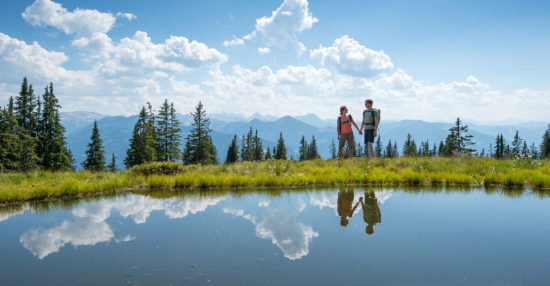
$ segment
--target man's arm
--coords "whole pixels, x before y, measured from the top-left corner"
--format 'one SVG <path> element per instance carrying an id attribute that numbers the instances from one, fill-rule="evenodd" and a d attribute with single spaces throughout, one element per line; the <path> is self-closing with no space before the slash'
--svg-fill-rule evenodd
<path id="1" fill-rule="evenodd" d="M 361 134 L 362 134 L 361 128 L 360 130 L 354 121 L 353 118 L 350 118 L 352 123 L 358 131 L 360 135 Z"/>
<path id="2" fill-rule="evenodd" d="M 352 217 L 353 215 L 353 214 L 358 206 L 360 202 L 357 202 L 354 207 L 353 207 L 349 217 Z"/>

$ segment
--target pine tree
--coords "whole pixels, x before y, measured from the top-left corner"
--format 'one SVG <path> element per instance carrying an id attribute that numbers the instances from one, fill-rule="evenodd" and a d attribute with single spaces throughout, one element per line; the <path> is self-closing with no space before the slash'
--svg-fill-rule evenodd
<path id="1" fill-rule="evenodd" d="M 404 145 L 403 150 L 403 155 L 406 156 L 413 157 L 417 155 L 417 147 L 415 142 L 410 133 L 408 133 L 407 138 Z"/>
<path id="2" fill-rule="evenodd" d="M 311 159 L 316 159 L 320 158 L 317 147 L 316 139 L 313 135 L 312 138 L 311 142 L 308 146 L 307 151 L 308 149 L 307 155 L 307 159 L 313 160 Z"/>
<path id="3" fill-rule="evenodd" d="M 253 159 L 256 161 L 262 161 L 264 157 L 264 153 L 261 139 L 258 135 L 258 130 L 255 130 L 255 134 L 253 138 L 253 147 L 254 145 L 253 154 Z"/>
<path id="4" fill-rule="evenodd" d="M 519 133 L 517 130 L 516 133 L 512 142 L 511 156 L 515 158 L 520 157 L 521 153 L 522 141 L 524 141 L 520 138 Z"/>
<path id="5" fill-rule="evenodd" d="M 303 135 L 300 141 L 299 152 L 299 161 L 303 161 L 308 159 L 308 146 L 307 141 L 306 141 L 304 136 Z"/>
<path id="6" fill-rule="evenodd" d="M 98 172 L 107 170 L 105 166 L 106 162 L 104 154 L 105 154 L 102 141 L 97 124 L 97 120 L 95 120 L 93 125 L 92 134 L 90 138 L 91 142 L 87 145 L 88 147 L 87 151 L 85 152 L 86 158 L 84 162 L 82 163 L 82 167 L 86 170 L 94 171 Z"/>
<path id="7" fill-rule="evenodd" d="M 206 112 L 200 100 L 194 111 L 194 113 L 192 112 L 193 119 L 192 128 L 189 135 L 187 137 L 188 145 L 186 145 L 187 150 L 183 153 L 189 153 L 190 157 L 190 163 L 195 164 L 217 164 L 217 158 L 216 149 L 212 142 L 211 138 L 209 134 L 211 131 L 209 127 L 210 125 L 210 121 L 206 116 Z"/>
<path id="8" fill-rule="evenodd" d="M 18 129 L 20 128 L 14 115 L 13 114 L 13 98 L 10 96 L 10 102 L 7 109 L 0 109 L 0 146 L 2 146 L 0 149 L 0 171 L 11 170 L 15 171 L 20 170 L 20 159 L 22 144 L 19 135 Z"/>
<path id="9" fill-rule="evenodd" d="M 381 157 L 382 155 L 382 149 L 381 136 L 377 136 L 377 139 L 375 145 L 374 152 L 374 156 L 377 157 Z"/>
<path id="10" fill-rule="evenodd" d="M 59 111 L 60 106 L 57 99 L 54 94 L 53 89 L 53 85 L 52 83 L 46 88 L 43 97 L 43 108 L 40 121 L 40 131 L 38 135 L 40 144 L 39 149 L 40 150 L 39 155 L 41 160 L 41 164 L 45 169 L 52 170 L 63 170 L 72 169 L 72 156 L 70 151 L 67 147 L 66 139 L 64 136 L 65 129 L 61 123 Z"/>
<path id="11" fill-rule="evenodd" d="M 226 158 L 225 163 L 225 164 L 229 164 L 237 162 L 239 157 L 238 151 L 237 140 L 237 135 L 235 134 L 233 139 L 228 149 Z"/>
<path id="12" fill-rule="evenodd" d="M 272 158 L 271 155 L 270 148 L 268 147 L 266 151 L 265 158 L 265 160 L 268 160 Z"/>
<path id="13" fill-rule="evenodd" d="M 156 154 L 157 148 L 153 132 L 154 126 L 153 121 L 149 118 L 150 116 L 145 107 L 143 106 L 138 116 L 138 120 L 134 126 L 134 130 L 130 139 L 130 145 L 124 162 L 127 168 L 128 167 L 154 161 L 156 160 Z"/>
<path id="14" fill-rule="evenodd" d="M 542 158 L 546 158 L 550 157 L 550 124 L 549 124 L 547 129 L 543 135 L 542 140 L 540 147 L 540 157 Z"/>
<path id="15" fill-rule="evenodd" d="M 241 141 L 241 150 L 240 154 L 241 158 L 241 161 L 248 161 L 250 160 L 249 155 L 249 151 L 250 149 L 247 143 L 249 140 L 247 141 L 246 137 L 243 135 L 242 134 Z"/>
<path id="16" fill-rule="evenodd" d="M 287 160 L 287 151 L 282 134 L 282 131 L 278 140 L 277 145 L 275 148 L 274 155 L 274 159 L 285 160 Z"/>
<path id="17" fill-rule="evenodd" d="M 192 161 L 191 150 L 192 152 L 191 144 L 189 140 L 186 140 L 184 147 L 184 149 L 182 155 L 182 160 L 184 165 L 189 165 L 193 163 Z"/>
<path id="18" fill-rule="evenodd" d="M 181 134 L 180 122 L 176 117 L 176 111 L 173 103 L 169 104 L 167 98 L 161 107 L 155 120 L 156 124 L 157 150 L 157 158 L 161 161 L 176 161 L 180 159 L 181 150 L 180 148 L 182 135 Z"/>
<path id="19" fill-rule="evenodd" d="M 393 157 L 399 157 L 399 152 L 397 146 L 397 142 L 394 142 L 393 151 Z"/>
<path id="20" fill-rule="evenodd" d="M 336 146 L 334 138 L 333 138 L 329 147 L 331 156 L 331 159 L 336 159 L 337 155 Z"/>
<path id="21" fill-rule="evenodd" d="M 530 158 L 533 159 L 538 159 L 539 156 L 538 152 L 537 147 L 536 147 L 534 142 L 532 142 L 530 149 Z"/>
<path id="22" fill-rule="evenodd" d="M 108 171 L 114 173 L 118 171 L 116 165 L 116 160 L 115 153 L 112 153 L 112 158 L 111 162 L 107 167 Z"/>
<path id="23" fill-rule="evenodd" d="M 448 146 L 446 146 L 447 150 L 447 154 L 460 155 L 460 156 L 467 155 L 471 155 L 476 151 L 470 147 L 475 144 L 472 140 L 473 136 L 468 134 L 468 125 L 463 125 L 461 120 L 458 117 L 455 126 L 449 129 L 450 133 L 448 139 L 451 140 L 445 143 L 452 143 Z"/>
<path id="24" fill-rule="evenodd" d="M 393 148 L 391 140 L 389 140 L 385 150 L 385 156 L 383 157 L 393 158 Z"/>

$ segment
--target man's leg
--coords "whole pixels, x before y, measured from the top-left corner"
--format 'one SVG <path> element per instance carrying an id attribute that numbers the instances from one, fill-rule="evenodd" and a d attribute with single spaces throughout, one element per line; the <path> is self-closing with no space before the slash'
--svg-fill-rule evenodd
<path id="1" fill-rule="evenodd" d="M 369 157 L 372 158 L 374 157 L 374 153 L 372 144 L 373 143 L 369 142 L 368 143 Z"/>

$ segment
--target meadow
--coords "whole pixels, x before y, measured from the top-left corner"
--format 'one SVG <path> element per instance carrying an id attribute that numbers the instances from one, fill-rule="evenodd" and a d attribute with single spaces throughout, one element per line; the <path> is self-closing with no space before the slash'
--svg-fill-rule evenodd
<path id="1" fill-rule="evenodd" d="M 24 201 L 74 198 L 132 190 L 168 189 L 183 190 L 210 189 L 253 189 L 315 187 L 347 185 L 396 186 L 447 186 L 523 188 L 528 187 L 535 189 L 546 190 L 550 189 L 550 160 L 511 159 L 507 160 L 496 160 L 489 158 L 463 157 L 446 158 L 442 157 L 412 158 L 403 157 L 399 158 L 378 158 L 374 159 L 358 158 L 343 160 L 311 160 L 299 162 L 288 160 L 272 160 L 257 162 L 240 162 L 229 165 L 197 165 L 185 166 L 180 163 L 170 162 L 157 162 L 141 165 L 116 173 L 82 171 L 78 172 L 56 172 L 38 171 L 26 173 L 0 173 L 0 203 L 5 204 Z"/>

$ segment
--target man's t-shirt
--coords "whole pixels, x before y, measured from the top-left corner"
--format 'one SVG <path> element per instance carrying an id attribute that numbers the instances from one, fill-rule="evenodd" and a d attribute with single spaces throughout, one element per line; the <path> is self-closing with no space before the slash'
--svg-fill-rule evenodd
<path id="1" fill-rule="evenodd" d="M 366 109 L 363 113 L 364 120 L 364 124 L 365 124 L 364 128 L 368 130 L 369 129 L 374 129 L 375 119 L 373 116 L 380 116 L 380 111 L 377 109 L 372 109 L 370 110 Z"/>

